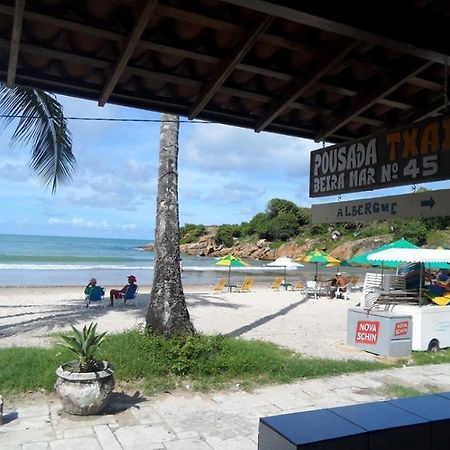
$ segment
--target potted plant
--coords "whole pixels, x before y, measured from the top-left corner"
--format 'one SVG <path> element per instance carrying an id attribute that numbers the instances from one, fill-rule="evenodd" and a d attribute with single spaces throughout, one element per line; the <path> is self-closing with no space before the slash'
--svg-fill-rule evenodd
<path id="1" fill-rule="evenodd" d="M 57 380 L 55 384 L 55 389 L 62 402 L 63 408 L 67 413 L 78 415 L 88 415 L 98 413 L 104 409 L 115 386 L 113 368 L 109 362 L 95 360 L 95 353 L 104 340 L 106 333 L 96 334 L 97 324 L 91 323 L 88 327 L 84 326 L 81 331 L 72 326 L 74 335 L 62 335 L 63 342 L 58 344 L 73 352 L 77 356 L 76 360 L 63 364 L 56 370 Z"/>

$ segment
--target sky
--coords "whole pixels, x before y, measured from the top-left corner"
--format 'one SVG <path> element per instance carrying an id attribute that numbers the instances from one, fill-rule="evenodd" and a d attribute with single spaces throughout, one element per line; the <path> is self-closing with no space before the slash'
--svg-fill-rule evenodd
<path id="1" fill-rule="evenodd" d="M 155 226 L 159 137 L 159 123 L 68 120 L 73 137 L 73 151 L 77 161 L 72 183 L 60 186 L 54 195 L 28 167 L 30 154 L 26 147 L 11 147 L 9 140 L 14 128 L 0 131 L 0 197 L 3 213 L 0 217 L 0 233 L 138 239 L 153 240 Z M 179 191 L 180 225 L 188 223 L 211 225 L 238 223 L 250 220 L 255 214 L 264 211 L 270 198 L 281 198 L 292 201 L 300 206 L 338 201 L 337 196 L 309 199 L 309 153 L 322 146 L 312 141 L 265 132 L 257 133 L 251 130 L 216 124 L 187 122 L 180 125 L 179 154 Z M 67 117 L 90 117 L 136 119 L 160 119 L 159 113 L 111 105 L 100 108 L 96 102 L 62 96 L 58 96 Z M 341 201 L 408 193 L 412 192 L 410 185 L 396 188 L 342 195 Z M 429 189 L 450 188 L 450 181 L 417 185 Z"/>

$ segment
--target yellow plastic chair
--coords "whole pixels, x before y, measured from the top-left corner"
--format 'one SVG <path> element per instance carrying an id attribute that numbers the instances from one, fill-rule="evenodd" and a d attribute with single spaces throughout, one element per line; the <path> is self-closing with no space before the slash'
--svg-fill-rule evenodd
<path id="1" fill-rule="evenodd" d="M 433 296 L 428 294 L 428 292 L 424 292 L 423 294 L 425 298 L 440 306 L 445 306 L 449 304 L 450 302 L 450 293 L 447 293 L 442 296 Z"/>
<path id="2" fill-rule="evenodd" d="M 215 292 L 222 292 L 225 287 L 225 278 L 219 278 L 214 286 L 212 286 L 212 290 Z"/>
<path id="3" fill-rule="evenodd" d="M 282 284 L 283 278 L 281 277 L 276 277 L 271 286 L 271 289 L 275 290 L 279 290 Z"/>
<path id="4" fill-rule="evenodd" d="M 305 284 L 301 281 L 299 281 L 295 283 L 293 287 L 293 290 L 298 291 L 304 291 L 305 289 Z"/>
<path id="5" fill-rule="evenodd" d="M 238 292 L 250 292 L 250 290 L 253 284 L 254 278 L 252 277 L 246 277 L 243 282 L 241 286 L 241 287 L 238 288 Z"/>

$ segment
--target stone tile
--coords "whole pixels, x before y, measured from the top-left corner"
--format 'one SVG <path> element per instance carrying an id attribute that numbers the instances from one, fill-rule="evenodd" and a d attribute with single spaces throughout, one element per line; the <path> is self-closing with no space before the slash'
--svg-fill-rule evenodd
<path id="1" fill-rule="evenodd" d="M 43 417 L 32 417 L 28 418 L 24 418 L 11 420 L 10 422 L 2 426 L 3 429 L 10 432 L 23 430 L 24 429 L 32 429 L 50 427 L 51 423 L 50 419 Z"/>
<path id="2" fill-rule="evenodd" d="M 225 439 L 221 439 L 214 437 L 208 437 L 206 440 L 211 446 L 214 450 L 257 450 L 257 444 L 251 439 L 247 437 L 240 437 Z"/>
<path id="3" fill-rule="evenodd" d="M 102 450 L 99 444 L 95 438 L 83 437 L 76 437 L 78 438 L 65 439 L 57 440 L 50 443 L 50 450 L 79 450 L 83 449 L 96 450 Z"/>
<path id="4" fill-rule="evenodd" d="M 347 401 L 351 404 L 355 403 L 359 403 L 372 402 L 378 400 L 380 396 L 378 395 L 367 395 L 363 393 L 359 392 L 352 387 L 348 387 L 346 388 L 334 389 L 334 392 L 337 396 L 342 397 L 344 402 Z"/>
<path id="5" fill-rule="evenodd" d="M 123 450 L 166 450 L 166 447 L 161 443 L 143 443 L 139 445 L 127 446 L 122 446 Z"/>
<path id="6" fill-rule="evenodd" d="M 22 445 L 22 450 L 48 450 L 49 448 L 49 442 L 34 442 L 32 443 L 27 443 Z"/>
<path id="7" fill-rule="evenodd" d="M 166 450 L 210 450 L 215 447 L 211 446 L 201 438 L 195 438 L 191 439 L 187 439 L 169 442 L 164 443 Z M 233 447 L 229 447 L 228 449 L 231 450 L 238 450 Z"/>
<path id="8" fill-rule="evenodd" d="M 87 416 L 79 416 L 64 414 L 58 418 L 54 424 L 59 430 L 70 429 L 80 427 L 102 425 L 117 425 L 117 421 L 113 415 Z"/>
<path id="9" fill-rule="evenodd" d="M 114 450 L 121 450 L 122 448 L 118 441 L 113 433 L 107 425 L 99 425 L 94 427 L 95 432 L 98 440 L 100 444 L 103 449 Z"/>
<path id="10" fill-rule="evenodd" d="M 296 396 L 285 394 L 280 393 L 280 395 L 276 399 L 272 399 L 273 405 L 281 410 L 297 408 L 302 408 L 313 405 L 313 400 L 311 396 L 305 395 L 300 395 Z"/>
<path id="11" fill-rule="evenodd" d="M 197 433 L 193 431 L 186 431 L 188 432 L 184 432 L 177 434 L 177 438 L 180 440 L 192 439 L 197 438 L 199 437 L 198 433 Z"/>
<path id="12" fill-rule="evenodd" d="M 16 431 L 12 431 L 0 432 L 0 439 L 1 447 L 9 445 L 16 445 L 34 442 L 47 441 L 53 440 L 56 437 L 54 431 L 50 426 L 40 428 L 32 429 L 27 429 L 23 428 Z"/>
<path id="13" fill-rule="evenodd" d="M 1 449 L 4 450 L 22 450 L 22 446 L 20 445 L 5 445 L 4 447 L 2 443 Z M 30 450 L 32 450 L 31 447 Z"/>
<path id="14" fill-rule="evenodd" d="M 37 417 L 35 416 L 42 417 L 48 417 L 49 415 L 50 410 L 48 404 L 44 403 L 46 404 L 33 405 L 17 408 L 17 411 L 20 419 L 24 418 Z"/>
<path id="15" fill-rule="evenodd" d="M 140 422 L 131 410 L 126 410 L 126 411 L 118 413 L 115 415 L 115 419 L 118 425 L 121 426 L 129 426 L 138 425 L 141 423 Z"/>
<path id="16" fill-rule="evenodd" d="M 190 412 L 201 411 L 217 410 L 217 405 L 210 397 L 197 395 L 192 396 L 187 394 L 185 395 L 181 395 L 165 396 L 153 402 L 152 405 L 155 411 L 163 417 L 170 416 L 176 413 L 177 415 L 182 414 L 189 414 Z"/>
<path id="17" fill-rule="evenodd" d="M 160 444 L 164 442 L 176 439 L 176 435 L 163 426 L 138 425 L 129 427 L 127 426 L 117 429 L 114 434 L 119 443 L 125 448 L 142 445 L 144 443 L 149 444 L 151 443 Z"/>
<path id="18" fill-rule="evenodd" d="M 131 412 L 138 421 L 142 424 L 149 424 L 160 423 L 162 420 L 161 416 L 157 413 L 153 407 L 149 406 L 144 406 L 146 407 L 133 408 Z"/>
<path id="19" fill-rule="evenodd" d="M 94 429 L 92 427 L 88 426 L 82 426 L 80 427 L 72 428 L 63 430 L 62 434 L 62 438 L 66 439 L 80 437 L 95 437 Z"/>

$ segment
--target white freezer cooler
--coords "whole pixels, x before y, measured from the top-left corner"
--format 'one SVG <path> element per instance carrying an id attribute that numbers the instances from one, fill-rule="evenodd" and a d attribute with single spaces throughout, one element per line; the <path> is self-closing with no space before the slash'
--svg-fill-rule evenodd
<path id="1" fill-rule="evenodd" d="M 426 305 L 422 306 L 410 305 L 397 305 L 391 310 L 395 313 L 412 315 L 412 351 L 438 350 L 440 348 L 450 347 L 450 306 Z"/>

